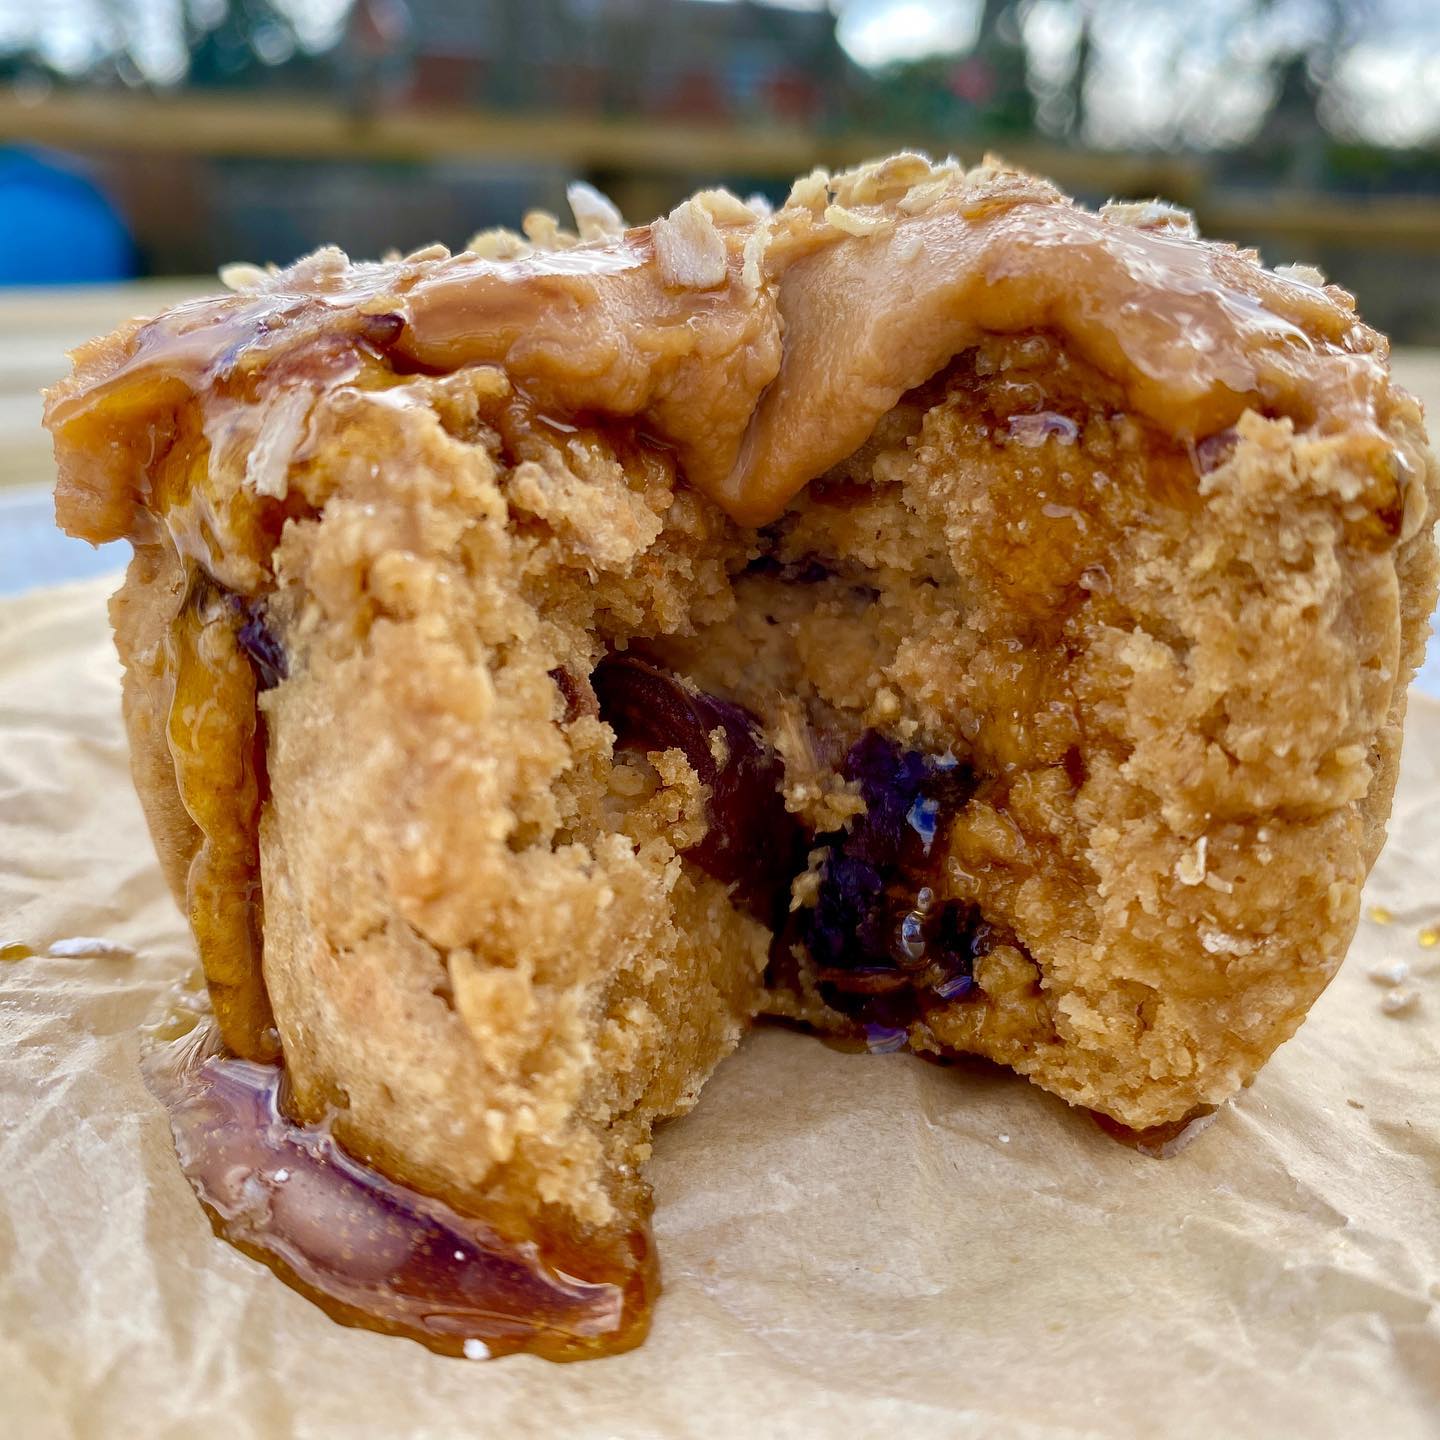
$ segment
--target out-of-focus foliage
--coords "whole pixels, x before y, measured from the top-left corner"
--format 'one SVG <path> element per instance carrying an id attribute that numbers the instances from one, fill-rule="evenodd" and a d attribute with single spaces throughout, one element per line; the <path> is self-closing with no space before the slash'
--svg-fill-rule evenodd
<path id="1" fill-rule="evenodd" d="M 70 0 L 38 7 L 30 0 L 0 0 L 0 70 L 24 84 L 112 83 L 133 86 L 277 86 L 313 94 L 332 89 L 353 105 L 414 104 L 681 116 L 718 121 L 769 120 L 881 131 L 1040 137 L 1107 149 L 1254 150 L 1261 172 L 1291 161 L 1315 177 L 1367 144 L 1378 150 L 1433 148 L 1440 140 L 1440 6 L 1429 0 L 831 0 L 440 0 Z"/>
<path id="2" fill-rule="evenodd" d="M 1440 342 L 1440 296 L 1432 282 L 1440 234 L 1440 0 L 38 0 L 0 0 L 0 85 L 9 81 L 9 135 L 75 144 L 132 234 L 139 265 L 155 273 L 200 271 L 237 255 L 280 260 L 332 239 L 363 255 L 441 237 L 453 243 L 535 206 L 563 207 L 565 179 L 579 172 L 608 189 L 633 219 L 665 210 L 691 187 L 720 179 L 779 198 L 794 171 L 908 145 L 976 160 L 987 148 L 1049 173 L 1085 201 L 1160 191 L 1195 209 L 1208 231 L 1260 248 L 1267 259 L 1311 261 L 1359 294 L 1364 314 L 1400 339 Z M 170 113 L 225 117 L 224 145 L 168 143 L 164 104 L 145 105 L 147 138 L 127 149 L 126 128 L 65 93 L 81 88 L 111 93 L 162 92 L 182 100 Z M 291 148 L 264 115 L 268 100 L 309 127 Z M 266 139 L 246 150 L 249 117 Z M 54 95 L 55 125 L 37 123 Z M 90 128 L 77 136 L 65 105 Z M 327 106 L 353 122 L 336 128 Z"/>

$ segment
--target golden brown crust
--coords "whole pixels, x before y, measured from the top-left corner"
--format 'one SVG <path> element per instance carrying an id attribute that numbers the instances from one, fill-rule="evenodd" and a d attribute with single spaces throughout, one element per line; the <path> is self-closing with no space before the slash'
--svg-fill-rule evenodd
<path id="1" fill-rule="evenodd" d="M 137 545 L 124 583 L 110 602 L 110 618 L 123 664 L 122 707 L 128 735 L 132 773 L 160 864 L 177 903 L 186 907 L 188 870 L 201 841 L 201 833 L 180 799 L 168 738 L 168 722 L 175 688 L 164 663 L 164 649 L 170 628 L 184 599 L 185 577 L 178 556 L 169 547 Z"/>

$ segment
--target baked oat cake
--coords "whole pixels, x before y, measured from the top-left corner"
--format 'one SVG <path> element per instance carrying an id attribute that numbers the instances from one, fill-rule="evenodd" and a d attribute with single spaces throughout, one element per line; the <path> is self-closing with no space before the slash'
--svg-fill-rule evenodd
<path id="1" fill-rule="evenodd" d="M 905 154 L 844 174 L 805 177 L 775 214 L 713 190 L 630 230 L 594 192 L 576 191 L 577 235 L 548 220 L 374 265 L 325 249 L 282 271 L 233 270 L 233 295 L 188 304 L 86 347 L 48 399 L 63 528 L 94 542 L 130 538 L 135 558 L 112 606 L 136 781 L 169 882 L 190 915 L 224 1041 L 241 1057 L 284 1060 L 298 1117 L 330 1116 L 342 1144 L 389 1175 L 569 1255 L 612 1249 L 642 1221 L 651 1126 L 694 1105 L 703 1080 L 761 1011 L 885 1047 L 990 1056 L 1067 1100 L 1137 1129 L 1176 1123 L 1233 1095 L 1296 1028 L 1344 956 L 1392 799 L 1406 694 L 1436 597 L 1439 479 L 1415 401 L 1389 381 L 1386 344 L 1319 275 L 1197 238 L 1186 215 L 1159 204 L 1082 210 L 1045 182 L 990 162 L 970 170 Z"/>

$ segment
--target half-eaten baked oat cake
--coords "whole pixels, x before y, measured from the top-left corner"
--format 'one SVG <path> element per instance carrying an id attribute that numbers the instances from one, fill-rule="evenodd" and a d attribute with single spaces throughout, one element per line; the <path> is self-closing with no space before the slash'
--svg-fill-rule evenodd
<path id="1" fill-rule="evenodd" d="M 592 1353 L 638 1340 L 652 1277 L 642 1170 L 654 1122 L 691 1108 L 706 1077 L 759 1012 L 888 1048 L 987 1055 L 1067 1100 L 1138 1130 L 1178 1122 L 1233 1095 L 1297 1027 L 1342 960 L 1392 801 L 1406 693 L 1436 596 L 1438 478 L 1416 402 L 1390 382 L 1386 343 L 1314 271 L 1263 269 L 1253 253 L 1198 239 L 1186 215 L 1159 204 L 1081 209 L 1046 182 L 990 162 L 971 170 L 904 154 L 842 175 L 803 178 L 774 214 L 715 189 L 636 229 L 579 186 L 576 236 L 547 221 L 378 264 L 324 249 L 281 271 L 235 270 L 233 295 L 187 304 L 85 347 L 48 399 L 63 528 L 95 542 L 129 538 L 135 558 L 112 605 L 135 776 L 162 864 L 192 923 L 224 1045 L 247 1061 L 285 1060 L 290 1119 L 327 1125 L 349 1155 L 598 1286 L 620 1276 L 624 1316 L 516 1341 L 552 1354 Z"/>

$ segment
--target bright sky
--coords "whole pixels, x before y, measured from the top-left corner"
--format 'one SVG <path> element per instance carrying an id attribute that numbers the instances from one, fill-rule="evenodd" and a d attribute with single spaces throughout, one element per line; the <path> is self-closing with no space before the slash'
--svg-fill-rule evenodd
<path id="1" fill-rule="evenodd" d="M 980 0 L 837 0 L 838 36 L 843 47 L 859 64 L 870 66 L 919 59 L 938 53 L 962 53 L 975 42 L 981 11 Z"/>
<path id="2" fill-rule="evenodd" d="M 185 10 L 199 23 L 215 23 L 225 15 L 227 0 L 93 0 L 0 0 L 0 52 L 17 48 L 34 48 L 58 70 L 75 74 L 117 48 L 127 48 L 145 80 L 160 84 L 172 83 L 183 76 L 185 57 L 181 23 Z M 336 40 L 354 0 L 271 0 L 275 8 L 290 22 L 303 48 L 323 50 Z M 263 57 L 274 64 L 289 57 L 278 50 Z"/>
<path id="3" fill-rule="evenodd" d="M 1056 93 L 1072 75 L 1082 15 L 1089 12 L 1095 52 L 1085 94 L 1089 139 L 1100 145 L 1166 145 L 1182 139 L 1219 146 L 1245 140 L 1263 118 L 1271 100 L 1269 63 L 1275 58 L 1313 45 L 1324 37 L 1332 8 L 1338 8 L 1363 37 L 1347 53 L 1339 68 L 1326 119 L 1338 130 L 1390 145 L 1413 145 L 1440 136 L 1440 0 L 1272 0 L 1268 6 L 1245 0 L 1033 0 L 1024 10 L 1023 33 L 1038 91 Z M 982 0 L 835 0 L 841 42 L 856 61 L 869 67 L 966 50 L 975 42 Z"/>
<path id="4" fill-rule="evenodd" d="M 1023 31 L 1043 120 L 1054 121 L 1074 65 L 1081 14 L 1089 13 L 1094 54 L 1085 96 L 1088 140 L 1102 146 L 1229 145 L 1250 137 L 1271 100 L 1269 63 L 1323 37 L 1332 10 L 1345 14 L 1357 37 L 1345 53 L 1324 102 L 1327 121 L 1339 132 L 1399 147 L 1440 137 L 1440 0 L 1152 0 L 1031 0 L 1024 10 Z M 127 48 L 146 80 L 169 83 L 183 75 L 182 0 L 0 0 L 0 50 L 34 46 L 58 69 L 77 72 L 115 48 Z M 965 52 L 976 39 L 982 0 L 828 0 L 837 14 L 839 40 L 855 61 L 867 66 Z M 335 37 L 353 0 L 274 0 L 307 49 L 324 49 Z M 226 0 L 187 0 L 194 18 L 222 15 Z M 827 0 L 767 0 L 790 8 L 821 9 Z M 265 59 L 287 59 L 289 41 L 277 32 L 276 49 Z"/>

